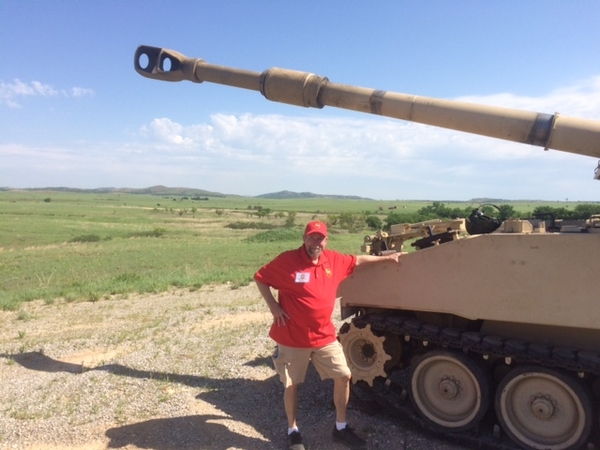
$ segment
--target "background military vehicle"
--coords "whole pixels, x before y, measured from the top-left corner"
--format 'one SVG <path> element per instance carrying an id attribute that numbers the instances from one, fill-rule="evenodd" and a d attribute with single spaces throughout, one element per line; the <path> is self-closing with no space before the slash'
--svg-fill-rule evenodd
<path id="1" fill-rule="evenodd" d="M 339 288 L 343 318 L 353 318 L 341 327 L 339 335 L 352 370 L 354 383 L 368 385 L 379 400 L 401 411 L 410 402 L 415 417 L 434 430 L 457 437 L 474 438 L 479 445 L 502 446 L 504 435 L 521 448 L 558 450 L 597 446 L 600 432 L 600 315 L 598 283 L 600 275 L 600 228 L 595 217 L 580 225 L 548 230 L 543 220 L 512 220 L 501 223 L 477 210 L 465 221 L 438 222 L 396 225 L 389 233 L 366 237 L 364 250 L 374 254 L 402 250 L 405 241 L 414 238 L 416 251 L 401 257 L 401 266 L 393 263 L 361 267 Z M 331 106 L 390 117 L 573 153 L 600 159 L 600 121 L 429 98 L 332 83 L 327 78 L 304 72 L 275 68 L 260 73 L 212 65 L 200 59 L 188 58 L 171 50 L 140 45 L 135 54 L 134 67 L 144 77 L 167 81 L 211 82 L 259 91 L 269 100 L 307 107 Z M 600 180 L 600 163 L 593 176 Z"/>

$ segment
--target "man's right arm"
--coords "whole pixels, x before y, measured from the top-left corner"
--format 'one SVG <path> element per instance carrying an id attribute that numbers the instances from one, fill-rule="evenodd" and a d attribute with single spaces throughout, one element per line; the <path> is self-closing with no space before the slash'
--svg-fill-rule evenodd
<path id="1" fill-rule="evenodd" d="M 259 291 L 266 302 L 269 309 L 274 318 L 275 323 L 279 326 L 286 326 L 286 321 L 290 318 L 273 295 L 271 290 L 269 286 L 265 284 L 255 280 Z"/>

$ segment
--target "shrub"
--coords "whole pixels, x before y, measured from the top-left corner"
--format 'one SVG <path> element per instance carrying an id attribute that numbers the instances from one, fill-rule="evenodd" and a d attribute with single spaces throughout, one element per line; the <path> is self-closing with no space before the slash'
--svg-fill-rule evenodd
<path id="1" fill-rule="evenodd" d="M 224 226 L 227 228 L 242 230 L 247 229 L 258 229 L 269 230 L 277 227 L 275 225 L 266 223 L 258 222 L 234 222 Z"/>
<path id="2" fill-rule="evenodd" d="M 146 231 L 134 232 L 129 234 L 129 237 L 157 237 L 155 238 L 161 237 L 167 232 L 166 228 L 159 227 L 155 227 L 152 231 Z"/>
<path id="3" fill-rule="evenodd" d="M 98 242 L 102 240 L 100 236 L 93 234 L 86 234 L 88 235 L 84 235 L 76 236 L 69 241 L 70 243 L 74 243 L 79 242 L 79 243 L 92 242 Z"/>
<path id="4" fill-rule="evenodd" d="M 300 242 L 302 239 L 302 234 L 299 230 L 291 228 L 279 228 L 274 230 L 266 232 L 261 232 L 247 239 L 249 242 L 260 243 L 272 242 L 295 241 Z"/>
<path id="5" fill-rule="evenodd" d="M 383 224 L 381 219 L 379 217 L 371 215 L 366 218 L 366 222 L 370 229 L 374 230 L 378 230 L 382 229 Z"/>
<path id="6" fill-rule="evenodd" d="M 293 211 L 288 211 L 287 213 L 287 217 L 285 223 L 285 227 L 290 227 L 294 226 L 294 223 L 296 218 L 297 212 Z"/>

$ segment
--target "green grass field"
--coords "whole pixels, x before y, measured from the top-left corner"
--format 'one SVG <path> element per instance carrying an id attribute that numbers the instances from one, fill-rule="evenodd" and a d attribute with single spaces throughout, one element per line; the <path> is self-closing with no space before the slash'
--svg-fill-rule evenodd
<path id="1" fill-rule="evenodd" d="M 93 301 L 109 296 L 126 296 L 133 292 L 157 292 L 175 288 L 198 289 L 201 285 L 230 283 L 232 288 L 250 283 L 255 270 L 282 251 L 299 246 L 304 223 L 313 218 L 327 220 L 327 215 L 347 212 L 376 214 L 383 220 L 393 206 L 404 212 L 414 212 L 431 203 L 412 201 L 384 201 L 324 199 L 269 200 L 243 197 L 210 198 L 206 201 L 136 194 L 103 194 L 39 191 L 0 191 L 0 309 L 16 309 L 21 302 L 42 299 L 49 303 L 60 297 L 68 301 Z M 352 233 L 333 227 L 328 248 L 350 253 L 358 253 L 365 234 L 371 233 L 367 228 Z M 513 207 L 521 212 L 541 205 L 564 206 L 559 203 L 514 202 Z M 297 213 L 292 231 L 282 232 L 288 210 Z M 254 215 L 256 206 L 273 210 L 268 217 L 258 218 Z M 258 225 L 248 229 L 233 229 L 227 225 L 244 222 Z M 257 229 L 261 225 L 276 227 L 272 232 Z M 470 203 L 445 203 L 464 208 Z"/>

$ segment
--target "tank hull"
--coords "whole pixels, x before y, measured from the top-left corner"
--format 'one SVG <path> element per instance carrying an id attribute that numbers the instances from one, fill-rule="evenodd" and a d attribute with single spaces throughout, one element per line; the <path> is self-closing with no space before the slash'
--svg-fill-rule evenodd
<path id="1" fill-rule="evenodd" d="M 343 310 L 350 312 L 359 308 L 373 308 L 453 315 L 472 321 L 483 321 L 480 331 L 557 345 L 569 345 L 588 350 L 600 350 L 600 312 L 597 282 L 600 272 L 600 260 L 597 255 L 600 244 L 600 234 L 582 233 L 545 233 L 539 234 L 496 233 L 467 237 L 402 256 L 400 266 L 389 263 L 357 267 L 354 274 L 340 285 L 339 293 Z"/>

